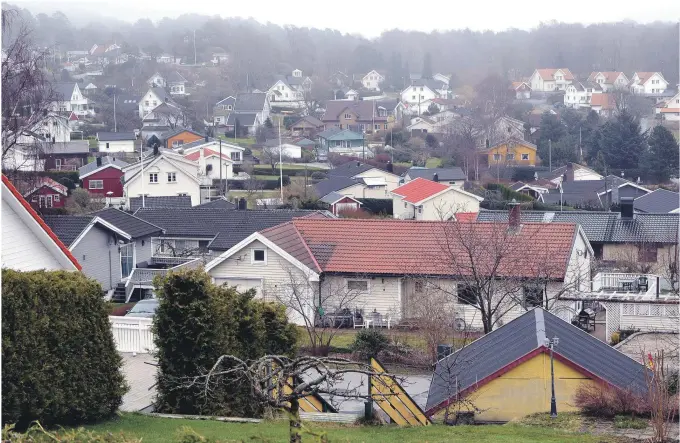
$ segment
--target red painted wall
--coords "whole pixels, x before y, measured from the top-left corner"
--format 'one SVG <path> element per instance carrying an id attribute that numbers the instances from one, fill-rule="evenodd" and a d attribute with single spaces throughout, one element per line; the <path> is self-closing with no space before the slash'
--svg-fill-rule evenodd
<path id="1" fill-rule="evenodd" d="M 51 207 L 56 208 L 61 208 L 65 206 L 66 196 L 60 194 L 56 191 L 46 186 L 42 187 L 26 197 L 26 200 L 35 208 L 41 208 L 39 195 L 52 195 L 52 202 L 53 202 Z M 36 197 L 36 201 L 33 201 L 33 197 Z M 55 199 L 58 198 L 58 201 Z"/>
<path id="2" fill-rule="evenodd" d="M 82 179 L 82 187 L 87 190 L 92 194 L 97 194 L 105 197 L 107 192 L 111 191 L 113 193 L 112 197 L 123 197 L 123 186 L 121 179 L 124 175 L 122 171 L 113 167 L 108 167 Z M 103 189 L 89 189 L 89 180 L 103 180 Z"/>

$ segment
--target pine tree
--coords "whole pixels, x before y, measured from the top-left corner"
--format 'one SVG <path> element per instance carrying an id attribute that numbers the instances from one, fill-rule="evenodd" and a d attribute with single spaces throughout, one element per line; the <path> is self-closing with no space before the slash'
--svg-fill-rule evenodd
<path id="1" fill-rule="evenodd" d="M 431 57 L 430 52 L 426 53 L 424 57 L 422 74 L 421 75 L 423 79 L 431 79 L 433 76 L 433 74 L 431 62 Z"/>
<path id="2" fill-rule="evenodd" d="M 546 111 L 542 116 L 540 127 L 540 136 L 538 142 L 538 154 L 544 165 L 548 165 L 550 156 L 549 149 L 551 142 L 553 145 L 566 135 L 566 130 L 564 124 L 559 120 L 557 116 Z"/>
<path id="3" fill-rule="evenodd" d="M 640 166 L 648 180 L 652 180 L 658 183 L 667 182 L 672 175 L 677 175 L 677 163 L 680 152 L 678 143 L 671 132 L 663 126 L 659 125 L 654 127 L 648 139 L 648 144 L 649 148 L 642 157 Z"/>
<path id="4" fill-rule="evenodd" d="M 604 160 L 608 167 L 618 169 L 631 169 L 638 168 L 640 157 L 644 152 L 646 148 L 646 140 L 642 133 L 639 121 L 631 114 L 625 110 L 622 110 L 615 119 L 608 121 L 601 129 L 601 149 Z"/>

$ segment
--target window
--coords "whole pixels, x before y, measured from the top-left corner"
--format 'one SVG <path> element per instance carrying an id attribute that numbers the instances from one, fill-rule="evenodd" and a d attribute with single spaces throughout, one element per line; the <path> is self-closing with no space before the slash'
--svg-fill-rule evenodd
<path id="1" fill-rule="evenodd" d="M 380 130 L 380 126 L 379 124 L 375 124 L 374 127 L 375 130 Z"/>
<path id="2" fill-rule="evenodd" d="M 416 96 L 414 95 L 412 95 L 412 100 L 415 100 L 416 98 Z"/>
<path id="3" fill-rule="evenodd" d="M 178 140 L 173 140 L 172 145 L 173 149 L 175 147 L 177 147 L 181 145 L 181 142 Z"/>
<path id="4" fill-rule="evenodd" d="M 60 169 L 62 165 L 62 159 L 57 158 L 56 160 L 55 158 L 55 167 L 58 169 Z"/>
<path id="5" fill-rule="evenodd" d="M 657 263 L 657 256 L 658 246 L 654 244 L 646 244 L 638 246 L 638 259 L 640 262 L 653 263 Z"/>
<path id="6" fill-rule="evenodd" d="M 149 183 L 158 183 L 158 174 L 156 173 L 150 173 L 149 176 Z"/>
<path id="7" fill-rule="evenodd" d="M 168 172 L 167 175 L 167 179 L 168 183 L 175 183 L 177 182 L 176 177 L 176 173 L 174 172 Z"/>
<path id="8" fill-rule="evenodd" d="M 351 114 L 347 113 L 345 113 L 344 116 L 345 119 L 351 119 Z"/>
<path id="9" fill-rule="evenodd" d="M 506 155 L 506 159 L 509 160 L 514 160 L 515 155 L 510 153 Z"/>
<path id="10" fill-rule="evenodd" d="M 154 107 L 158 106 L 157 105 L 157 101 L 153 100 L 155 101 L 152 102 Z"/>
<path id="11" fill-rule="evenodd" d="M 262 264 L 262 263 L 266 264 L 266 250 L 262 249 L 253 249 L 252 252 L 251 259 L 251 263 L 258 263 Z"/>
<path id="12" fill-rule="evenodd" d="M 524 160 L 529 160 L 529 154 L 521 154 L 521 159 Z"/>
<path id="13" fill-rule="evenodd" d="M 368 291 L 368 281 L 364 280 L 348 280 L 347 282 L 347 286 L 348 290 L 353 291 Z"/>
<path id="14" fill-rule="evenodd" d="M 388 125 L 386 122 L 384 125 L 384 129 L 387 130 L 388 129 Z"/>
<path id="15" fill-rule="evenodd" d="M 496 161 L 500 161 L 501 159 L 501 155 L 499 154 L 493 154 L 493 160 Z"/>
<path id="16" fill-rule="evenodd" d="M 414 285 L 414 291 L 417 293 L 422 293 L 424 290 L 424 282 L 422 281 L 416 281 Z"/>
<path id="17" fill-rule="evenodd" d="M 230 156 L 231 160 L 236 161 L 240 161 L 241 158 L 240 155 L 242 153 L 238 152 L 233 152 L 229 154 L 231 155 Z"/>
<path id="18" fill-rule="evenodd" d="M 422 206 L 418 206 L 418 213 L 421 214 L 422 214 Z"/>
<path id="19" fill-rule="evenodd" d="M 207 240 L 199 240 L 198 242 L 198 246 L 199 252 L 204 253 L 208 252 L 208 247 L 209 241 Z"/>
<path id="20" fill-rule="evenodd" d="M 89 189 L 103 189 L 103 180 L 90 180 L 89 183 Z"/>
<path id="21" fill-rule="evenodd" d="M 539 306 L 543 306 L 543 296 L 544 292 L 542 288 L 535 286 L 523 286 L 524 300 L 524 307 L 528 309 Z"/>
<path id="22" fill-rule="evenodd" d="M 32 202 L 37 203 L 38 201 L 38 197 L 37 195 L 33 195 L 31 200 Z"/>
<path id="23" fill-rule="evenodd" d="M 232 105 L 227 105 L 227 110 L 232 110 Z"/>
<path id="24" fill-rule="evenodd" d="M 149 102 L 147 99 L 144 103 L 146 107 L 147 106 L 148 107 L 149 106 Z"/>
<path id="25" fill-rule="evenodd" d="M 60 201 L 60 196 L 59 194 L 55 194 L 53 197 L 54 201 L 56 202 Z"/>
<path id="26" fill-rule="evenodd" d="M 457 294 L 458 303 L 468 305 L 478 306 L 478 294 L 479 292 L 477 288 L 472 286 L 463 284 L 458 287 L 458 296 Z"/>
<path id="27" fill-rule="evenodd" d="M 407 208 L 408 205 L 407 202 L 404 202 L 404 208 Z"/>

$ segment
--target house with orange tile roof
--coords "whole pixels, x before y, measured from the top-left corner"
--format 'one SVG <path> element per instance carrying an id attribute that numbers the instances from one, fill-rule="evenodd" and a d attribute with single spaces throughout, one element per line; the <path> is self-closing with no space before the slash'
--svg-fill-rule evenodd
<path id="1" fill-rule="evenodd" d="M 620 71 L 605 71 L 601 72 L 591 72 L 586 82 L 598 84 L 603 91 L 606 92 L 613 89 L 625 89 L 630 82 L 626 75 Z"/>
<path id="2" fill-rule="evenodd" d="M 209 179 L 213 179 L 217 180 L 222 179 L 224 180 L 233 178 L 233 168 L 234 162 L 230 157 L 229 152 L 221 152 L 208 148 L 201 147 L 192 152 L 184 155 L 184 158 L 198 163 L 199 169 L 199 174 Z"/>
<path id="3" fill-rule="evenodd" d="M 521 81 L 512 82 L 511 87 L 515 94 L 517 100 L 523 100 L 531 98 L 531 86 L 527 82 Z"/>
<path id="4" fill-rule="evenodd" d="M 538 304 L 549 307 L 560 294 L 574 290 L 585 290 L 590 277 L 591 246 L 579 225 L 574 223 L 521 223 L 518 211 L 507 223 L 477 222 L 466 216 L 466 221 L 441 222 L 387 219 L 345 219 L 296 218 L 289 222 L 252 234 L 207 264 L 205 268 L 215 284 L 226 284 L 242 289 L 255 289 L 261 299 L 286 305 L 290 321 L 302 325 L 321 311 L 331 313 L 346 308 L 372 318 L 390 319 L 392 325 L 422 318 L 417 305 L 421 302 L 446 299 L 437 309 L 450 310 L 450 318 L 459 327 L 481 328 L 482 322 L 470 282 L 473 275 L 491 275 L 502 289 L 493 298 L 492 303 L 502 303 L 496 326 L 515 318 Z"/>
<path id="5" fill-rule="evenodd" d="M 662 120 L 671 121 L 680 121 L 680 91 L 676 95 L 667 100 L 663 102 L 659 103 L 655 109 L 655 113 L 661 115 Z"/>
<path id="6" fill-rule="evenodd" d="M 541 68 L 535 70 L 529 80 L 529 84 L 532 90 L 538 92 L 549 92 L 564 91 L 568 85 L 572 83 L 575 79 L 574 75 L 566 68 Z"/>
<path id="7" fill-rule="evenodd" d="M 597 114 L 605 116 L 610 116 L 616 107 L 616 102 L 614 94 L 610 93 L 602 93 L 598 94 L 592 94 L 590 104 L 592 110 L 596 112 Z"/>
<path id="8" fill-rule="evenodd" d="M 393 211 L 394 218 L 405 220 L 417 220 L 440 221 L 455 219 L 455 213 L 474 213 L 479 212 L 479 205 L 483 198 L 446 183 L 440 183 L 435 172 L 433 181 L 423 178 L 417 178 L 397 188 L 392 191 Z"/>
<path id="9" fill-rule="evenodd" d="M 661 72 L 634 72 L 630 80 L 629 88 L 632 93 L 648 95 L 657 94 L 663 94 L 668 87 L 669 83 L 666 81 Z"/>

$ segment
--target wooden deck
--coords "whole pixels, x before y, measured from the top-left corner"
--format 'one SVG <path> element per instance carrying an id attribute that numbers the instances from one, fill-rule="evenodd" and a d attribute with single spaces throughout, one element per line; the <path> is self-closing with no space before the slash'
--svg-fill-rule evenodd
<path id="1" fill-rule="evenodd" d="M 123 402 L 120 408 L 123 411 L 127 411 L 134 412 L 143 410 L 152 404 L 155 393 L 155 389 L 153 386 L 155 382 L 156 367 L 147 363 L 155 364 L 155 360 L 150 354 L 137 354 L 134 357 L 132 353 L 119 353 L 123 359 L 123 369 L 125 377 L 130 389 L 123 397 Z"/>

